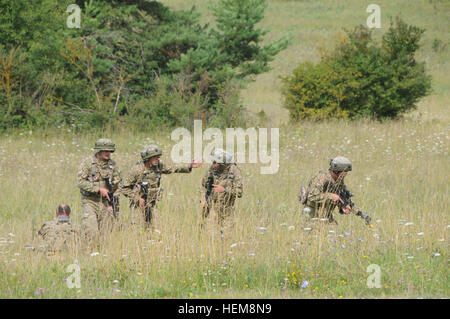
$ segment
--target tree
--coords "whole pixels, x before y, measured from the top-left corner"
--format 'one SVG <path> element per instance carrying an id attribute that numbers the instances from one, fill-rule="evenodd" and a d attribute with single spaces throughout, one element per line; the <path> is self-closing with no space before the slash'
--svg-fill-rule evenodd
<path id="1" fill-rule="evenodd" d="M 429 93 L 431 86 L 431 79 L 425 72 L 425 65 L 416 61 L 414 55 L 419 46 L 419 42 L 424 30 L 414 26 L 409 26 L 397 17 L 395 23 L 391 21 L 391 25 L 379 45 L 372 39 L 371 30 L 364 26 L 360 26 L 348 33 L 348 40 L 341 44 L 328 56 L 324 56 L 319 64 L 301 63 L 291 76 L 285 78 L 283 92 L 285 99 L 285 107 L 290 111 L 290 115 L 293 120 L 297 120 L 305 118 L 320 119 L 336 117 L 341 118 L 373 117 L 379 119 L 397 117 L 401 114 L 416 107 L 415 103 L 422 97 Z"/>

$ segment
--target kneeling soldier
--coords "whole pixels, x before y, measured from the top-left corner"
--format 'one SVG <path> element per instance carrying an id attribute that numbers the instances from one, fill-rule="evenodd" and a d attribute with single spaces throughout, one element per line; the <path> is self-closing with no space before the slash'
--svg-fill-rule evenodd
<path id="1" fill-rule="evenodd" d="M 44 223 L 38 233 L 39 243 L 39 250 L 42 250 L 51 255 L 64 249 L 68 248 L 74 243 L 76 232 L 74 228 L 70 222 L 70 207 L 67 205 L 58 205 L 56 212 L 56 219 Z"/>

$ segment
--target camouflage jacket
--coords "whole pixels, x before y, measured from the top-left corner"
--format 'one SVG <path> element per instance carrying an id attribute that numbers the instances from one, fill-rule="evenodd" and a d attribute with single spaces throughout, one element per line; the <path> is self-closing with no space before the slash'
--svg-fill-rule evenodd
<path id="1" fill-rule="evenodd" d="M 113 193 L 117 196 L 119 189 L 119 185 L 121 181 L 121 175 L 120 170 L 114 160 L 102 161 L 99 160 L 93 155 L 82 162 L 79 168 L 78 175 L 78 186 L 82 195 L 82 198 L 99 199 L 100 197 L 99 188 L 107 188 L 106 185 L 105 178 L 110 178 Z"/>
<path id="2" fill-rule="evenodd" d="M 209 204 L 211 201 L 215 204 L 219 204 L 227 206 L 233 205 L 236 198 L 241 198 L 243 193 L 242 176 L 240 170 L 234 162 L 222 171 L 216 170 L 211 167 L 207 170 L 202 180 L 202 199 L 205 199 L 206 194 L 208 187 L 208 181 L 211 173 L 213 177 L 213 184 L 221 185 L 226 190 L 222 193 L 215 192 L 213 188 L 211 189 L 211 193 L 208 199 Z"/>
<path id="3" fill-rule="evenodd" d="M 130 206 L 138 206 L 138 200 L 144 195 L 143 190 L 142 183 L 147 183 L 148 190 L 147 199 L 147 203 L 151 203 L 159 199 L 161 193 L 160 180 L 162 174 L 181 173 L 190 173 L 193 168 L 189 168 L 189 164 L 185 164 L 169 166 L 164 164 L 160 161 L 158 165 L 146 168 L 143 162 L 140 161 L 130 169 L 130 170 L 123 180 L 121 187 L 121 193 L 130 199 Z"/>
<path id="4" fill-rule="evenodd" d="M 334 181 L 334 180 L 328 171 L 320 171 L 317 175 L 312 178 L 308 185 L 308 193 L 306 205 L 312 207 L 318 208 L 323 207 L 330 212 L 334 210 L 338 203 L 332 201 L 332 194 L 336 194 L 341 190 L 347 189 L 344 183 L 342 180 Z"/>
<path id="5" fill-rule="evenodd" d="M 69 221 L 60 221 L 57 219 L 52 220 L 44 223 L 41 228 L 38 232 L 39 244 L 39 248 L 47 252 L 55 252 L 60 251 L 64 248 L 66 248 L 73 243 L 75 236 L 77 233 L 72 225 Z"/>

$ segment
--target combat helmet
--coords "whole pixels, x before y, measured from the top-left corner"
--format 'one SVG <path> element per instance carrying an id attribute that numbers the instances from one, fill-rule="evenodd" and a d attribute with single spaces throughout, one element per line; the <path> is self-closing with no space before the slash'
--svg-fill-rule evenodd
<path id="1" fill-rule="evenodd" d="M 211 152 L 210 157 L 211 161 L 221 164 L 231 164 L 233 160 L 233 155 L 229 153 L 222 149 L 220 149 L 218 148 Z"/>
<path id="2" fill-rule="evenodd" d="M 341 156 L 339 156 L 332 159 L 330 159 L 330 170 L 334 171 L 343 172 L 341 171 L 347 172 L 352 170 L 352 165 L 350 161 L 346 158 Z"/>
<path id="3" fill-rule="evenodd" d="M 162 154 L 162 150 L 156 145 L 150 145 L 146 147 L 145 148 L 141 153 L 142 160 L 145 162 L 146 161 L 152 157 L 157 156 L 161 156 Z"/>
<path id="4" fill-rule="evenodd" d="M 103 151 L 107 151 L 114 152 L 115 150 L 115 144 L 109 139 L 105 139 L 104 138 L 97 140 L 95 143 L 94 150 L 97 152 Z"/>

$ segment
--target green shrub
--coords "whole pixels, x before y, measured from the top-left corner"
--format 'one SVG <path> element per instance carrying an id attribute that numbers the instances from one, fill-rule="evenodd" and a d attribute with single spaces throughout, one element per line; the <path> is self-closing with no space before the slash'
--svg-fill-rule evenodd
<path id="1" fill-rule="evenodd" d="M 381 44 L 375 43 L 368 28 L 363 26 L 356 27 L 353 31 L 347 32 L 348 39 L 339 45 L 330 55 L 322 57 L 321 62 L 315 65 L 308 62 L 302 63 L 293 71 L 292 75 L 284 78 L 283 94 L 285 99 L 284 107 L 288 109 L 292 120 L 311 119 L 373 117 L 378 119 L 387 118 L 394 118 L 407 111 L 416 108 L 415 103 L 429 92 L 431 87 L 431 78 L 425 74 L 424 63 L 417 63 L 413 55 L 419 47 L 419 41 L 424 30 L 408 25 L 397 18 L 395 25 L 391 21 L 391 26 L 382 39 Z"/>

